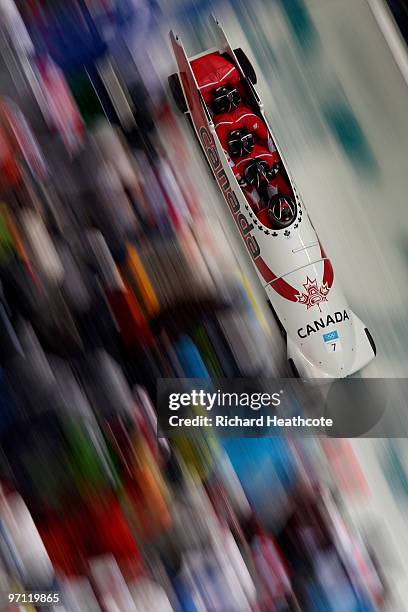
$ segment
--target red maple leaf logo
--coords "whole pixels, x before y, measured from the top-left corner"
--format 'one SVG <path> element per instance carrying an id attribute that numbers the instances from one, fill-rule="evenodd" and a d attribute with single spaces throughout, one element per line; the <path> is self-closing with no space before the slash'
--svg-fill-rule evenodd
<path id="1" fill-rule="evenodd" d="M 327 283 L 324 283 L 319 287 L 316 279 L 312 280 L 307 277 L 307 281 L 303 286 L 307 293 L 300 293 L 296 295 L 296 299 L 298 303 L 306 304 L 307 310 L 316 305 L 318 306 L 320 313 L 321 311 L 320 302 L 328 301 L 327 299 L 327 295 L 330 289 Z"/>

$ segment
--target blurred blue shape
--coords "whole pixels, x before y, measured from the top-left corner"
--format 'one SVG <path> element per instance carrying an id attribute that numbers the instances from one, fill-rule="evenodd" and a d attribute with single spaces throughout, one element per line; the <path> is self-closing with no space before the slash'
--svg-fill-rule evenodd
<path id="1" fill-rule="evenodd" d="M 105 4 L 102 11 L 102 4 L 98 4 L 98 12 L 92 14 L 84 0 L 77 0 L 77 3 L 53 3 L 46 11 L 45 19 L 40 20 L 30 19 L 28 26 L 36 47 L 41 50 L 45 47 L 62 69 L 68 72 L 73 72 L 95 61 L 108 51 L 108 44 L 125 29 L 129 29 L 134 21 L 137 4 L 134 0 L 116 0 Z"/>
<path id="2" fill-rule="evenodd" d="M 296 470 L 291 451 L 289 447 L 288 442 L 285 438 L 276 437 L 272 438 L 224 438 L 223 445 L 230 458 L 232 464 L 244 487 L 251 489 L 253 482 L 254 473 L 262 473 L 263 485 L 271 486 L 270 474 L 270 470 L 273 469 L 284 486 L 288 487 L 292 485 L 296 479 Z"/>
<path id="3" fill-rule="evenodd" d="M 69 72 L 74 71 L 91 62 L 95 61 L 107 51 L 107 45 L 99 32 L 88 11 L 79 11 L 77 5 L 74 9 L 72 4 L 68 3 L 64 6 L 60 5 L 53 7 L 53 11 L 49 14 L 46 22 L 29 24 L 30 33 L 37 48 L 43 49 L 44 45 L 57 64 L 64 70 Z"/>
<path id="4" fill-rule="evenodd" d="M 298 475 L 295 461 L 287 440 L 282 438 L 231 438 L 220 440 L 229 458 L 249 502 L 265 528 L 275 531 L 284 520 L 286 515 L 290 508 L 290 496 L 292 491 L 298 483 Z"/>
<path id="5" fill-rule="evenodd" d="M 321 111 L 326 122 L 336 140 L 343 152 L 357 168 L 373 174 L 377 174 L 379 168 L 370 146 L 360 125 L 348 101 L 341 94 L 340 89 L 334 97 L 326 104 L 321 104 Z"/>
<path id="6" fill-rule="evenodd" d="M 308 53 L 316 51 L 319 45 L 319 37 L 308 11 L 304 0 L 280 0 L 280 6 L 286 17 L 292 32 L 304 52 Z"/>
<path id="7" fill-rule="evenodd" d="M 191 594 L 187 584 L 179 577 L 175 577 L 172 581 L 172 585 L 176 594 L 180 608 L 180 612 L 197 612 L 197 608 L 194 602 L 193 594 Z"/>
<path id="8" fill-rule="evenodd" d="M 174 348 L 183 371 L 186 378 L 199 378 L 210 379 L 210 376 L 206 367 L 197 348 L 191 339 L 187 335 L 183 335 L 175 344 Z"/>
<path id="9" fill-rule="evenodd" d="M 317 92 L 322 114 L 329 128 L 343 152 L 353 164 L 360 169 L 374 173 L 378 172 L 378 166 L 364 133 L 353 110 L 336 78 L 327 74 L 325 79 L 310 64 L 309 68 L 312 72 L 312 80 L 327 88 L 329 93 L 326 100 Z M 320 38 L 308 11 L 304 0 L 280 0 L 280 6 L 287 19 L 291 31 L 306 58 L 316 61 L 318 66 L 324 52 L 320 44 Z"/>
<path id="10" fill-rule="evenodd" d="M 402 451 L 399 441 L 395 440 L 390 440 L 385 443 L 387 452 L 383 461 L 383 468 L 391 488 L 394 494 L 405 501 L 408 501 L 408 474 L 402 458 Z M 406 441 L 404 439 L 403 444 L 405 445 Z"/>

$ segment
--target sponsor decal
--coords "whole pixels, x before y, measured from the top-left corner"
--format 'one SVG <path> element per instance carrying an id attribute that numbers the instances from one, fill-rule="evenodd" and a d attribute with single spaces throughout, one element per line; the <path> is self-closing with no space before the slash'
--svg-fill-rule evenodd
<path id="1" fill-rule="evenodd" d="M 224 170 L 212 137 L 208 129 L 204 125 L 199 130 L 200 137 L 206 152 L 217 181 L 222 191 L 248 250 L 254 260 L 258 258 L 260 254 L 260 248 L 255 238 L 251 233 L 254 228 L 254 226 L 247 218 L 240 209 L 240 204 L 236 195 L 232 189 L 228 178 Z"/>
<path id="2" fill-rule="evenodd" d="M 333 341 L 338 339 L 339 337 L 337 330 L 334 330 L 334 331 L 324 334 L 323 335 L 323 339 L 325 343 Z"/>
<path id="3" fill-rule="evenodd" d="M 306 289 L 306 293 L 303 292 L 296 295 L 296 300 L 300 303 L 306 305 L 307 311 L 314 306 L 318 307 L 320 312 L 322 311 L 320 306 L 321 302 L 328 302 L 327 296 L 330 290 L 330 288 L 326 282 L 324 282 L 319 286 L 316 279 L 311 280 L 307 276 L 307 282 L 302 286 Z"/>
<path id="4" fill-rule="evenodd" d="M 332 315 L 330 314 L 325 317 L 322 317 L 305 326 L 298 329 L 298 336 L 303 339 L 307 338 L 312 334 L 331 325 L 344 322 L 350 318 L 346 310 L 342 311 L 337 311 Z M 338 332 L 336 331 L 330 333 L 336 333 L 338 338 Z M 328 332 L 327 336 L 331 336 Z"/>
<path id="5" fill-rule="evenodd" d="M 328 353 L 337 353 L 341 351 L 342 347 L 337 330 L 323 334 L 323 339 Z"/>

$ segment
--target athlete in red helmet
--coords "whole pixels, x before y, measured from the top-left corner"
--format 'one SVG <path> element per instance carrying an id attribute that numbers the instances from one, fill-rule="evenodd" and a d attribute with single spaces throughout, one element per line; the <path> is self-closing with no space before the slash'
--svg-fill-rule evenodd
<path id="1" fill-rule="evenodd" d="M 257 142 L 262 145 L 267 146 L 269 136 L 267 128 L 262 119 L 258 116 L 249 108 L 242 104 L 235 109 L 228 113 L 223 113 L 218 115 L 214 118 L 214 122 L 218 137 L 224 149 L 234 156 L 234 152 L 230 150 L 229 143 L 231 133 L 238 130 L 245 130 L 253 135 Z M 239 150 L 236 154 L 240 155 L 242 154 Z"/>
<path id="2" fill-rule="evenodd" d="M 246 186 L 250 185 L 260 192 L 267 190 L 269 195 L 273 195 L 277 193 L 288 193 L 289 188 L 286 181 L 280 172 L 282 167 L 280 156 L 276 150 L 271 151 L 262 146 L 255 144 L 251 152 L 234 159 L 234 164 L 232 169 L 239 182 L 242 186 Z"/>
<path id="3" fill-rule="evenodd" d="M 257 213 L 269 211 L 267 216 L 260 217 L 261 222 L 269 226 L 284 226 L 284 216 L 288 220 L 286 213 L 292 212 L 292 204 L 291 189 L 281 172 L 282 166 L 279 154 L 276 150 L 271 151 L 259 145 L 254 145 L 251 152 L 243 154 L 235 160 L 232 169 L 252 210 Z M 277 209 L 275 200 L 278 195 L 284 194 L 290 204 L 287 211 L 283 203 L 278 213 L 282 215 L 281 224 L 278 214 L 270 215 L 272 203 L 275 213 Z M 273 219 L 275 223 L 265 223 L 268 218 Z"/>
<path id="4" fill-rule="evenodd" d="M 191 66 L 201 93 L 207 105 L 211 108 L 214 100 L 217 96 L 216 90 L 219 89 L 219 98 L 223 93 L 219 88 L 226 88 L 225 95 L 229 90 L 231 98 L 235 97 L 236 101 L 233 107 L 240 103 L 240 97 L 242 90 L 240 83 L 241 76 L 238 70 L 231 62 L 221 55 L 217 53 L 212 53 L 192 61 Z M 228 106 L 222 105 L 220 110 L 213 109 L 215 113 L 228 111 Z M 238 93 L 239 101 L 237 98 Z"/>

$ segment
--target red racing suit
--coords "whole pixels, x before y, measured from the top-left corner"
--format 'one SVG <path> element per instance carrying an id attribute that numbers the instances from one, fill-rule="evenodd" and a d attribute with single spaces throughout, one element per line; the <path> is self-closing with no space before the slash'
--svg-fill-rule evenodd
<path id="1" fill-rule="evenodd" d="M 242 104 L 229 113 L 223 113 L 218 115 L 214 118 L 214 122 L 216 131 L 224 150 L 228 151 L 228 137 L 231 131 L 245 128 L 251 133 L 266 147 L 269 135 L 267 128 L 262 119 L 258 116 L 249 108 Z"/>
<path id="2" fill-rule="evenodd" d="M 241 76 L 237 68 L 229 61 L 217 53 L 212 53 L 192 61 L 191 66 L 201 93 L 207 105 L 211 104 L 213 90 L 218 87 L 228 85 L 235 86 L 242 95 L 242 88 L 240 85 Z"/>

